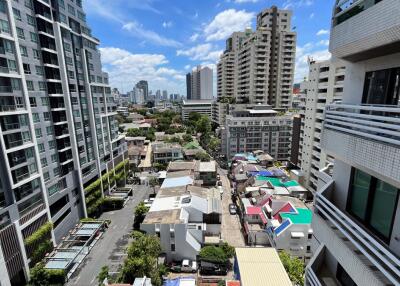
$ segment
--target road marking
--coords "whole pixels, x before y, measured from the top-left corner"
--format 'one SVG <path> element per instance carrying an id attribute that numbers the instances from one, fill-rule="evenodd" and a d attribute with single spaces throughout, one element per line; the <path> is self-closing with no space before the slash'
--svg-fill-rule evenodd
<path id="1" fill-rule="evenodd" d="M 78 276 L 75 281 L 74 284 L 77 284 L 80 278 L 80 276 Z"/>
<path id="2" fill-rule="evenodd" d="M 95 280 L 96 276 L 94 276 L 92 280 L 91 279 L 90 284 L 92 284 Z"/>

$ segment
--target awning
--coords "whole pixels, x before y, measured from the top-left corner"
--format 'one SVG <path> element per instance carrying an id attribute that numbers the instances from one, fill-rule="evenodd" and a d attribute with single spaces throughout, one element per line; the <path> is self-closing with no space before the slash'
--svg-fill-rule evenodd
<path id="1" fill-rule="evenodd" d="M 304 233 L 302 232 L 291 232 L 291 237 L 294 238 L 302 238 L 304 237 Z"/>

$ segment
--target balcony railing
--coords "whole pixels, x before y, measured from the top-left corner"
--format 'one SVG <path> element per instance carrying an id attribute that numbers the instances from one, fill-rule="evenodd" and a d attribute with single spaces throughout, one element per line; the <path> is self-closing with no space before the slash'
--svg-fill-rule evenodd
<path id="1" fill-rule="evenodd" d="M 400 260 L 398 258 L 361 227 L 349 216 L 338 208 L 328 199 L 330 194 L 334 189 L 334 182 L 332 179 L 316 194 L 315 205 L 316 212 L 321 214 L 341 232 L 365 257 L 369 261 L 392 283 L 395 285 L 400 285 L 400 268 L 399 270 Z"/>
<path id="2" fill-rule="evenodd" d="M 355 105 L 331 104 L 326 107 L 325 114 L 324 128 L 351 134 L 395 145 L 400 145 L 400 108 L 396 106 L 380 105 Z"/>
<path id="3" fill-rule="evenodd" d="M 22 105 L 0 105 L 0 111 L 2 112 L 15 111 L 19 110 L 23 110 L 26 108 Z"/>

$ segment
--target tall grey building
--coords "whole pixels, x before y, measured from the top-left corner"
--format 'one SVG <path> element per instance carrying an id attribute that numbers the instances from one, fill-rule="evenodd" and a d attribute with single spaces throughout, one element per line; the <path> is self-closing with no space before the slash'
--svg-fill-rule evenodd
<path id="1" fill-rule="evenodd" d="M 291 97 L 295 62 L 296 34 L 291 28 L 291 20 L 292 12 L 288 10 L 279 10 L 274 5 L 270 8 L 264 10 L 257 15 L 257 27 L 255 31 L 247 28 L 245 32 L 239 33 L 235 33 L 227 40 L 226 50 L 223 54 L 218 65 L 217 80 L 217 87 L 218 97 L 235 97 L 238 103 L 263 104 L 268 104 L 275 108 L 291 108 Z"/>
<path id="2" fill-rule="evenodd" d="M 186 76 L 186 91 L 187 89 L 186 96 L 187 100 L 190 100 L 192 97 L 191 93 L 192 77 L 191 73 L 187 73 Z"/>
<path id="3" fill-rule="evenodd" d="M 139 81 L 136 85 L 136 87 L 143 90 L 144 101 L 147 101 L 149 97 L 149 95 L 148 82 L 146 80 L 143 80 Z"/>
<path id="4" fill-rule="evenodd" d="M 306 271 L 306 285 L 400 285 L 400 134 L 399 129 L 400 107 L 400 16 L 400 2 L 396 0 L 366 1 L 338 1 L 334 5 L 329 49 L 333 57 L 346 61 L 346 71 L 341 102 L 327 105 L 325 109 L 321 140 L 321 147 L 329 155 L 335 158 L 333 167 L 325 168 L 319 172 L 312 225 L 316 246 Z"/>
<path id="5" fill-rule="evenodd" d="M 213 99 L 213 70 L 208 67 L 197 66 L 191 73 L 191 99 L 198 100 L 206 100 Z"/>
<path id="6" fill-rule="evenodd" d="M 0 218 L 0 285 L 19 285 L 25 283 L 30 267 L 34 264 L 33 255 L 37 249 L 28 246 L 23 242 L 49 221 L 54 226 L 48 238 L 52 245 L 56 243 L 83 217 L 92 216 L 103 193 L 85 193 L 84 189 L 124 159 L 126 146 L 123 137 L 119 137 L 115 111 L 116 107 L 108 82 L 108 75 L 101 70 L 100 52 L 97 48 L 100 41 L 91 35 L 80 0 L 49 1 L 37 0 L 16 1 L 0 0 L 1 31 L 0 36 Z M 104 193 L 109 191 L 104 186 Z"/>

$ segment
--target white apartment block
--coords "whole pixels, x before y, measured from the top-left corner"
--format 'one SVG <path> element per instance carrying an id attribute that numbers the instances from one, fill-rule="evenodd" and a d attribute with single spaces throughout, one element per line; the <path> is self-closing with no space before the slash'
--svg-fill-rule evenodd
<path id="1" fill-rule="evenodd" d="M 233 157 L 236 153 L 241 153 L 250 152 L 258 150 L 262 150 L 272 156 L 275 160 L 284 161 L 288 161 L 290 154 L 290 145 L 292 125 L 292 115 L 280 115 L 269 106 L 258 105 L 240 110 L 231 111 L 226 118 L 225 128 L 222 130 L 221 147 L 222 152 L 229 159 Z"/>
<path id="2" fill-rule="evenodd" d="M 346 74 L 343 90 L 343 98 L 341 103 L 331 104 L 326 106 L 321 143 L 322 149 L 329 155 L 335 158 L 333 169 L 328 168 L 319 172 L 318 189 L 316 194 L 313 221 L 315 240 L 319 245 L 307 267 L 306 276 L 306 285 L 400 285 L 400 156 L 399 107 L 400 83 L 400 2 L 396 0 L 382 0 L 380 1 L 335 1 L 330 41 L 330 51 L 334 57 L 346 61 Z"/>
<path id="3" fill-rule="evenodd" d="M 223 97 L 232 96 L 232 87 L 234 91 L 233 95 L 239 103 L 260 104 L 268 104 L 275 108 L 290 108 L 295 60 L 296 33 L 291 30 L 291 18 L 292 12 L 288 10 L 279 10 L 274 6 L 269 9 L 263 10 L 257 17 L 257 28 L 255 32 L 249 29 L 239 34 L 233 34 L 230 39 L 238 38 L 238 48 L 230 49 L 230 43 L 228 39 L 226 52 L 222 55 L 218 67 L 217 79 L 218 83 L 218 97 Z M 232 64 L 233 63 L 234 70 L 232 73 Z"/>
<path id="4" fill-rule="evenodd" d="M 189 114 L 193 112 L 201 114 L 206 115 L 211 119 L 212 119 L 212 110 L 213 100 L 183 100 L 181 108 L 181 112 L 182 120 L 188 120 L 189 116 Z"/>
<path id="5" fill-rule="evenodd" d="M 329 163 L 333 163 L 333 158 L 325 153 L 320 144 L 324 112 L 326 105 L 338 101 L 342 100 L 344 78 L 345 76 L 345 67 L 344 62 L 338 60 L 334 61 L 329 60 L 320 62 L 311 61 L 308 81 L 304 82 L 301 87 L 304 88 L 305 100 L 305 104 L 301 113 L 302 118 L 299 151 L 299 165 L 304 175 L 304 184 L 310 191 L 315 192 L 317 187 L 318 175 L 319 170 L 323 168 Z"/>

